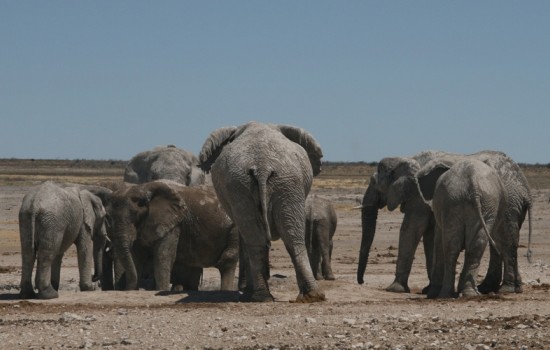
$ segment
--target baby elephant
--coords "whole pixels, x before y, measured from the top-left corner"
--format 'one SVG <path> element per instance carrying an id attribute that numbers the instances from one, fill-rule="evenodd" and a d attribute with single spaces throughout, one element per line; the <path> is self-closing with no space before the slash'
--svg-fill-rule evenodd
<path id="1" fill-rule="evenodd" d="M 19 214 L 19 220 L 22 260 L 21 290 L 20 294 L 21 298 L 32 298 L 36 297 L 32 282 L 32 273 L 35 261 L 37 259 L 37 269 L 35 279 L 35 286 L 38 291 L 38 297 L 42 299 L 50 299 L 58 297 L 61 264 L 64 253 L 72 244 L 76 244 L 80 279 L 80 291 L 93 290 L 92 277 L 92 266 L 95 262 L 95 272 L 94 281 L 101 277 L 103 248 L 107 237 L 104 223 L 105 211 L 101 199 L 87 190 L 82 189 L 78 185 L 61 187 L 51 182 L 46 182 L 29 191 L 23 199 Z"/>
<path id="2" fill-rule="evenodd" d="M 307 251 L 313 274 L 317 280 L 325 279 L 330 281 L 335 279 L 331 266 L 331 259 L 333 247 L 333 238 L 337 224 L 337 215 L 331 203 L 327 200 L 315 195 L 307 196 L 306 203 L 306 231 L 305 238 Z"/>
<path id="3" fill-rule="evenodd" d="M 456 163 L 450 167 L 445 164 L 431 164 L 429 169 L 423 168 L 417 174 L 419 188 L 425 199 L 432 199 L 432 207 L 436 223 L 434 259 L 431 282 L 432 286 L 428 293 L 428 298 L 442 298 L 455 297 L 455 275 L 456 263 L 461 250 L 465 249 L 464 265 L 460 276 L 457 292 L 465 296 L 477 296 L 476 280 L 481 259 L 488 241 L 495 250 L 508 255 L 510 249 L 507 245 L 508 225 L 506 220 L 506 193 L 500 178 L 495 170 L 479 160 L 465 160 Z M 431 181 L 422 181 L 433 175 L 438 179 L 433 189 L 425 184 Z"/>

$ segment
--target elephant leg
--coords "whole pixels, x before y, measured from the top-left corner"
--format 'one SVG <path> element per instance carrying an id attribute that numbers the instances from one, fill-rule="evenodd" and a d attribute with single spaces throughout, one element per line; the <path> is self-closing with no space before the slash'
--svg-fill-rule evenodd
<path id="1" fill-rule="evenodd" d="M 511 224 L 505 232 L 504 238 L 502 240 L 503 244 L 501 250 L 504 265 L 503 282 L 499 289 L 499 293 L 522 293 L 522 283 L 518 265 L 517 253 L 519 242 L 519 229 L 517 224 Z"/>
<path id="2" fill-rule="evenodd" d="M 242 248 L 244 245 L 242 238 L 239 237 L 239 267 L 238 286 L 238 290 L 240 291 L 244 291 L 247 285 L 246 273 L 245 264 L 246 255 L 244 253 L 245 250 Z"/>
<path id="3" fill-rule="evenodd" d="M 464 228 L 463 224 L 458 223 L 455 217 L 453 221 L 452 219 L 446 221 L 446 226 L 441 228 L 443 253 L 444 273 L 441 289 L 438 295 L 438 298 L 449 298 L 456 297 L 455 287 L 456 271 L 456 265 L 460 252 L 463 247 Z"/>
<path id="4" fill-rule="evenodd" d="M 63 254 L 58 254 L 54 259 L 52 265 L 52 270 L 51 275 L 52 273 L 51 282 L 52 286 L 55 290 L 59 290 L 60 281 L 60 277 L 61 265 L 63 257 Z"/>
<path id="5" fill-rule="evenodd" d="M 43 250 L 38 252 L 37 262 L 36 281 L 36 285 L 39 292 L 37 296 L 41 299 L 52 299 L 58 297 L 58 292 L 52 287 L 51 282 L 51 270 L 54 257 L 55 253 L 53 252 Z"/>
<path id="6" fill-rule="evenodd" d="M 503 271 L 502 267 L 503 261 L 501 256 L 496 251 L 493 246 L 490 246 L 490 254 L 488 270 L 484 279 L 478 287 L 478 291 L 483 294 L 487 294 L 493 292 L 498 292 L 502 279 L 502 275 Z"/>
<path id="7" fill-rule="evenodd" d="M 329 236 L 329 228 L 327 224 L 322 224 L 319 228 L 319 235 L 318 239 L 320 248 L 321 262 L 321 267 L 323 278 L 326 280 L 336 280 L 332 270 L 331 266 L 331 262 L 332 242 Z"/>
<path id="8" fill-rule="evenodd" d="M 20 297 L 23 299 L 28 299 L 35 298 L 36 294 L 33 287 L 32 280 L 32 273 L 36 258 L 36 254 L 32 248 L 32 243 L 21 240 L 22 252 L 22 270 L 20 286 Z"/>
<path id="9" fill-rule="evenodd" d="M 170 290 L 170 282 L 172 270 L 176 258 L 179 234 L 179 228 L 175 228 L 166 236 L 155 244 L 153 260 L 153 264 L 155 283 L 155 289 L 158 290 L 166 291 Z"/>
<path id="10" fill-rule="evenodd" d="M 305 218 L 305 210 L 302 205 L 301 207 L 293 207 L 291 211 L 284 207 L 279 210 L 276 208 L 272 211 L 276 213 L 273 221 L 280 236 L 292 260 L 296 274 L 297 281 L 300 292 L 296 300 L 298 302 L 308 302 L 325 301 L 325 294 L 319 289 L 311 268 L 305 243 L 305 220 L 301 219 L 297 220 L 296 218 Z M 289 200 L 290 204 L 296 200 Z"/>
<path id="11" fill-rule="evenodd" d="M 184 290 L 194 291 L 198 291 L 203 273 L 203 267 L 198 267 L 179 264 L 175 263 L 172 272 L 172 287 L 171 291 L 180 292 Z"/>
<path id="12" fill-rule="evenodd" d="M 95 289 L 92 281 L 93 263 L 93 248 L 91 239 L 80 234 L 75 243 L 76 245 L 78 262 L 79 274 L 80 282 L 79 283 L 80 291 L 91 291 Z"/>
<path id="13" fill-rule="evenodd" d="M 114 290 L 114 277 L 113 272 L 114 260 L 111 254 L 110 250 L 105 249 L 103 256 L 103 272 L 102 277 L 100 281 L 102 290 Z"/>
<path id="14" fill-rule="evenodd" d="M 312 239 L 311 246 L 311 252 L 309 255 L 309 260 L 313 275 L 318 281 L 323 279 L 321 264 L 322 259 L 321 255 L 322 251 L 321 244 L 319 236 L 314 234 L 311 239 Z"/>
<path id="15" fill-rule="evenodd" d="M 430 221 L 430 222 L 427 228 L 423 234 L 423 245 L 425 254 L 426 268 L 429 281 L 428 285 L 422 289 L 422 294 L 427 294 L 431 287 L 432 280 L 431 275 L 432 269 L 433 271 L 434 251 L 435 229 L 435 225 L 434 220 L 432 215 Z"/>
<path id="16" fill-rule="evenodd" d="M 442 285 L 445 270 L 444 269 L 444 255 L 442 241 L 442 233 L 439 227 L 435 225 L 434 229 L 433 252 L 431 269 L 430 271 L 431 281 L 429 287 L 427 291 L 427 297 L 431 299 L 435 298 L 439 295 Z"/>
<path id="17" fill-rule="evenodd" d="M 233 266 L 224 266 L 219 268 L 220 275 L 221 279 L 221 283 L 220 290 L 222 290 L 229 291 L 234 290 L 234 284 L 236 265 L 231 265 Z"/>
<path id="18" fill-rule="evenodd" d="M 274 299 L 269 290 L 269 287 L 265 273 L 267 271 L 264 265 L 268 264 L 267 258 L 269 246 L 267 243 L 256 245 L 252 245 L 244 239 L 245 243 L 240 249 L 244 249 L 244 254 L 245 258 L 241 262 L 244 266 L 244 271 L 246 278 L 246 286 L 240 298 L 240 301 L 245 302 L 262 302 L 273 301 Z"/>
<path id="19" fill-rule="evenodd" d="M 458 293 L 461 293 L 465 297 L 471 297 L 476 296 L 479 294 L 476 288 L 476 281 L 481 260 L 488 241 L 484 238 L 474 239 L 474 240 L 470 243 L 465 252 L 464 265 L 460 277 L 458 287 Z M 483 237 L 486 233 L 479 231 L 476 237 Z"/>
<path id="20" fill-rule="evenodd" d="M 414 259 L 415 253 L 421 238 L 425 230 L 425 225 L 422 225 L 422 221 L 415 216 L 413 219 L 410 215 L 405 214 L 405 216 L 400 231 L 399 237 L 398 256 L 397 260 L 395 278 L 391 285 L 386 288 L 386 291 L 398 293 L 409 293 L 410 291 L 408 284 L 408 280 Z"/>

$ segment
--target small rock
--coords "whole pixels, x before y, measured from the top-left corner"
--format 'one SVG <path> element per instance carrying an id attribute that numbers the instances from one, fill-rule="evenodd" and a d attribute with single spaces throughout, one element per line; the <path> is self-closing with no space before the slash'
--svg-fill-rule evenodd
<path id="1" fill-rule="evenodd" d="M 356 324 L 356 319 L 346 318 L 347 319 L 343 319 L 343 323 L 346 325 L 350 325 L 351 326 Z"/>
<path id="2" fill-rule="evenodd" d="M 315 318 L 307 317 L 306 319 L 305 317 L 305 322 L 308 323 L 315 323 L 317 322 Z"/>

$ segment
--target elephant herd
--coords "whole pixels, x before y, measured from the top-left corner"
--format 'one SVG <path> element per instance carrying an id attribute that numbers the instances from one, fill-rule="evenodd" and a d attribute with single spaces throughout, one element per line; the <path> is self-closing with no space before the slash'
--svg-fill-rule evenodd
<path id="1" fill-rule="evenodd" d="M 204 267 L 216 267 L 220 273 L 222 290 L 234 290 L 235 271 L 239 265 L 238 284 L 241 301 L 274 301 L 269 289 L 269 251 L 273 240 L 282 239 L 294 267 L 299 292 L 296 302 L 313 302 L 326 300 L 317 279 L 335 280 L 330 261 L 337 217 L 331 202 L 310 193 L 313 177 L 321 171 L 322 149 L 310 133 L 298 127 L 251 122 L 238 127 L 224 127 L 213 131 L 207 138 L 198 157 L 174 146 L 159 147 L 136 155 L 127 165 L 123 182 L 109 187 L 46 182 L 30 190 L 23 200 L 19 215 L 22 258 L 21 297 L 50 299 L 58 296 L 61 262 L 65 251 L 74 243 L 77 250 L 81 292 L 94 289 L 94 282 L 99 280 L 102 289 L 134 290 L 141 287 L 159 290 L 198 290 Z M 429 298 L 467 296 L 491 292 L 522 292 L 517 255 L 520 228 L 532 204 L 529 186 L 519 166 L 501 152 L 486 151 L 468 155 L 429 151 L 411 157 L 381 159 L 361 203 L 362 233 L 357 279 L 362 284 L 375 231 L 378 210 L 386 206 L 391 211 L 399 207 L 404 214 L 399 236 L 399 246 L 395 280 L 386 290 L 393 292 L 409 292 L 408 280 L 416 248 L 423 238 L 429 284 L 423 291 Z M 489 242 L 491 259 L 485 279 L 478 287 L 476 277 L 482 255 Z M 455 290 L 456 261 L 461 250 L 465 250 L 465 264 Z M 31 275 L 36 261 L 34 288 Z"/>

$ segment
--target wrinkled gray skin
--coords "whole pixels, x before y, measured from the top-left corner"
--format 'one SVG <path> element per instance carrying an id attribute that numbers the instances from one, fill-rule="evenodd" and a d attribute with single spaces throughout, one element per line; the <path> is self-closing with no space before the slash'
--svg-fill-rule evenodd
<path id="1" fill-rule="evenodd" d="M 446 298 L 455 297 L 459 295 L 469 297 L 478 295 L 476 281 L 481 260 L 488 241 L 499 252 L 504 255 L 511 251 L 510 242 L 511 234 L 508 230 L 511 226 L 506 214 L 507 198 L 504 186 L 496 170 L 479 160 L 469 159 L 456 162 L 451 166 L 441 162 L 430 162 L 417 173 L 419 189 L 424 198 L 431 203 L 436 223 L 433 268 L 431 275 L 431 287 L 428 293 L 428 298 Z M 456 292 L 455 291 L 455 274 L 457 260 L 463 248 L 465 252 L 463 267 Z M 510 260 L 506 257 L 503 258 L 505 264 Z M 438 180 L 433 184 L 433 178 Z"/>
<path id="2" fill-rule="evenodd" d="M 309 195 L 306 200 L 306 231 L 305 235 L 306 245 L 312 271 L 317 280 L 334 280 L 335 278 L 331 266 L 331 260 L 333 248 L 333 237 L 335 233 L 337 224 L 337 217 L 335 209 L 329 201 L 316 195 Z"/>
<path id="3" fill-rule="evenodd" d="M 518 165 L 503 153 L 492 151 L 484 151 L 468 155 L 462 155 L 436 151 L 426 151 L 409 158 L 404 157 L 384 158 L 378 164 L 377 171 L 372 177 L 362 202 L 362 238 L 357 275 L 357 279 L 360 284 L 364 283 L 363 276 L 366 268 L 368 257 L 376 229 L 377 211 L 386 206 L 391 211 L 399 206 L 404 215 L 399 235 L 398 255 L 394 282 L 385 290 L 393 292 L 409 292 L 408 281 L 416 249 L 422 237 L 423 239 L 427 270 L 429 279 L 432 265 L 434 228 L 435 224 L 431 209 L 423 200 L 418 190 L 415 177 L 417 171 L 431 161 L 441 160 L 450 164 L 466 158 L 481 160 L 496 170 L 505 186 L 508 198 L 508 214 L 510 218 L 512 236 L 516 247 L 519 241 L 519 231 L 527 213 L 531 207 L 532 201 L 529 186 L 525 177 Z M 521 292 L 521 277 L 511 268 L 505 271 L 503 281 L 502 260 L 491 247 L 491 257 L 488 271 L 485 279 L 478 289 L 482 293 L 497 292 Z M 512 256 L 513 261 L 505 265 L 509 267 L 517 265 L 517 256 Z M 429 285 L 422 290 L 425 294 L 429 289 Z"/>
<path id="4" fill-rule="evenodd" d="M 221 272 L 221 290 L 233 290 L 235 271 L 239 253 L 238 242 L 238 233 L 230 219 L 223 210 L 215 194 L 202 187 L 187 187 L 171 181 L 162 180 L 131 186 L 115 191 L 112 196 L 109 211 L 111 226 L 109 234 L 112 238 L 112 247 L 114 252 L 115 266 L 114 285 L 120 285 L 123 273 L 125 277 L 124 286 L 126 290 L 137 289 L 139 279 L 152 270 L 153 272 L 156 290 L 169 290 L 171 282 L 174 288 L 197 289 L 203 267 L 215 267 Z"/>
<path id="5" fill-rule="evenodd" d="M 240 127 L 226 127 L 213 131 L 206 140 L 199 157 L 204 171 L 211 171 L 214 188 L 222 204 L 239 229 L 243 250 L 246 257 L 243 262 L 246 276 L 246 287 L 241 297 L 242 301 L 260 302 L 273 300 L 268 284 L 268 254 L 271 240 L 282 239 L 294 265 L 299 290 L 299 294 L 296 300 L 300 302 L 311 302 L 325 300 L 324 294 L 320 290 L 314 277 L 308 259 L 305 242 L 305 201 L 311 187 L 313 176 L 320 172 L 322 153 L 321 148 L 311 135 L 304 130 L 297 127 L 250 122 Z"/>
<path id="6" fill-rule="evenodd" d="M 124 182 L 139 184 L 162 179 L 171 180 L 187 186 L 196 186 L 205 184 L 205 178 L 204 174 L 198 166 L 198 158 L 190 152 L 176 147 L 172 145 L 160 146 L 150 150 L 139 153 L 132 158 L 127 165 L 125 170 L 124 177 Z"/>
<path id="7" fill-rule="evenodd" d="M 46 182 L 28 191 L 23 199 L 19 214 L 20 235 L 22 256 L 21 298 L 35 298 L 36 294 L 32 284 L 32 271 L 36 260 L 37 264 L 35 279 L 35 287 L 38 291 L 38 298 L 45 299 L 57 298 L 60 279 L 60 272 L 63 255 L 72 244 L 76 245 L 80 278 L 79 285 L 81 291 L 94 290 L 93 282 L 101 278 L 103 250 L 106 241 L 105 212 L 101 199 L 90 192 L 77 186 L 63 186 L 50 182 Z M 95 264 L 95 274 L 92 278 L 92 268 Z"/>

